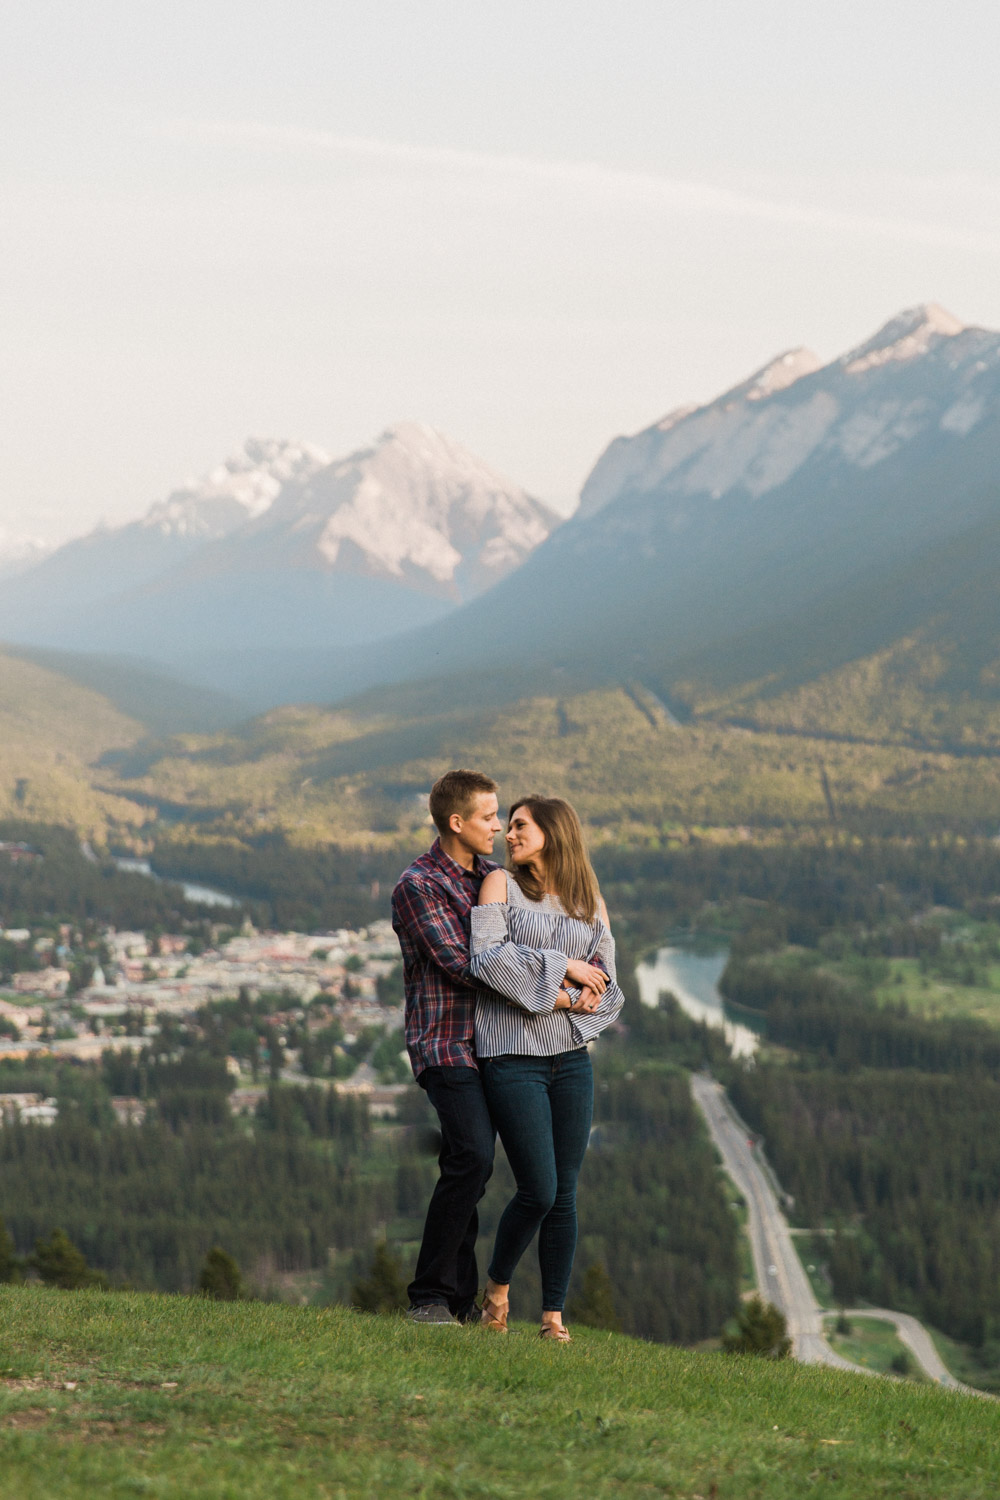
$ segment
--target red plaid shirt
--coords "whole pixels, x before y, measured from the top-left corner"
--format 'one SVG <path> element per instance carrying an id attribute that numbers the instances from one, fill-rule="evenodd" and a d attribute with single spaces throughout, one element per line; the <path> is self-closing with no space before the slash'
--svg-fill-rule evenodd
<path id="1" fill-rule="evenodd" d="M 470 871 L 448 856 L 438 841 L 403 872 L 392 894 L 392 922 L 403 953 L 406 1045 L 415 1077 L 430 1066 L 476 1066 L 472 1043 L 475 987 L 469 981 L 471 908 L 476 904 L 483 878 L 498 865 L 477 855 Z"/>

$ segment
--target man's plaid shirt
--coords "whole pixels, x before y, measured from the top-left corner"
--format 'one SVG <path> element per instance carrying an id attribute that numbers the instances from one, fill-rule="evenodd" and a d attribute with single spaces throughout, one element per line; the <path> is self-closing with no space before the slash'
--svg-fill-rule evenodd
<path id="1" fill-rule="evenodd" d="M 392 922 L 403 953 L 406 1045 L 415 1077 L 432 1065 L 476 1067 L 472 1041 L 475 988 L 469 981 L 471 908 L 476 904 L 483 878 L 498 865 L 477 855 L 470 871 L 449 857 L 437 841 L 402 874 L 392 894 Z"/>

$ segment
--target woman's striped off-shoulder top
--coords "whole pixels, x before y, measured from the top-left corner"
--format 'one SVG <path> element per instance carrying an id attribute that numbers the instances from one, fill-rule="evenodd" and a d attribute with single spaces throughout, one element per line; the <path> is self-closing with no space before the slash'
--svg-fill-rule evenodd
<path id="1" fill-rule="evenodd" d="M 599 918 L 592 923 L 568 917 L 557 898 L 547 895 L 539 902 L 529 901 L 511 875 L 507 875 L 507 902 L 473 907 L 471 915 L 471 975 L 478 983 L 475 1008 L 475 1052 L 482 1057 L 509 1055 L 550 1056 L 584 1046 L 617 1018 L 625 998 L 616 981 L 614 943 L 609 929 Z M 554 1010 L 568 957 L 601 963 L 611 978 L 596 1010 L 587 1015 Z"/>

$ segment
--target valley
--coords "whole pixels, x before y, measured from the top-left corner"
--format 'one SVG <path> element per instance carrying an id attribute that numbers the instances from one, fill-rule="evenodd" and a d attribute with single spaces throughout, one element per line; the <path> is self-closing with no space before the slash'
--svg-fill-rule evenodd
<path id="1" fill-rule="evenodd" d="M 0 630 L 0 839 L 45 850 L 41 865 L 0 867 L 3 930 L 79 934 L 67 971 L 80 998 L 62 1021 L 65 1057 L 34 1055 L 28 1020 L 6 1047 L 9 1090 L 60 1101 L 51 1134 L 22 1126 L 50 1207 L 106 1273 L 163 1289 L 190 1287 L 208 1234 L 239 1247 L 260 1290 L 347 1301 L 380 1236 L 401 1263 L 411 1258 L 429 1174 L 421 1096 L 400 1083 L 388 948 L 342 985 L 373 985 L 385 1015 L 333 1015 L 320 951 L 332 932 L 381 933 L 397 872 L 431 839 L 426 792 L 445 765 L 478 765 L 500 781 L 502 804 L 535 789 L 569 798 L 580 812 L 614 924 L 631 1000 L 624 1030 L 599 1050 L 600 1096 L 580 1268 L 616 1266 L 615 1315 L 628 1331 L 654 1340 L 717 1340 L 738 1302 L 738 1224 L 689 1093 L 688 1075 L 709 1068 L 767 1147 L 815 1269 L 840 1304 L 889 1308 L 940 1329 L 969 1385 L 1000 1390 L 996 1155 L 989 1127 L 1000 1069 L 1000 609 L 996 604 L 1000 334 L 964 327 L 931 305 L 894 318 L 865 344 L 826 365 L 795 350 L 704 406 L 682 410 L 607 449 L 566 522 L 429 427 L 405 423 L 341 460 L 309 444 L 260 443 L 152 507 L 141 520 L 70 544 L 4 582 Z M 729 949 L 719 984 L 743 1052 L 659 995 L 657 950 L 708 935 Z M 294 1000 L 234 976 L 243 941 L 173 881 L 228 891 L 259 933 L 299 933 L 305 949 Z M 131 954 L 134 1015 L 98 1014 L 116 999 L 89 991 L 86 966 L 115 951 L 111 931 L 144 933 L 145 957 Z M 111 1118 L 121 1098 L 142 1102 L 160 1219 L 130 1215 L 141 1142 L 134 1123 Z M 70 1189 L 82 1130 L 100 1167 L 101 1217 L 82 1210 Z M 367 1069 L 400 1114 L 369 1121 L 336 1086 Z M 21 1254 L 49 1225 L 16 1184 L 5 1191 Z M 141 1001 L 159 984 L 175 1012 L 154 1030 Z M 299 1185 L 261 1211 L 280 1162 L 291 1163 Z M 111 857 L 143 860 L 164 884 L 128 877 Z M 191 1206 L 179 1188 L 200 1160 L 211 1165 Z"/>

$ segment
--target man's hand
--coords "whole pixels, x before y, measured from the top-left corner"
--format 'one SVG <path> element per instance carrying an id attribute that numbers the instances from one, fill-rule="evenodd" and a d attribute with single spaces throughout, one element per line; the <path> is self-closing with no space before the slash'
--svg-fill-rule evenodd
<path id="1" fill-rule="evenodd" d="M 608 976 L 601 968 L 582 960 L 568 959 L 566 965 L 566 978 L 575 985 L 595 990 L 598 995 L 602 994 L 608 983 Z"/>
<path id="2" fill-rule="evenodd" d="M 596 1012 L 602 997 L 602 993 L 587 985 L 581 991 L 580 995 L 576 1001 L 570 1008 L 573 1013 L 590 1014 Z"/>

